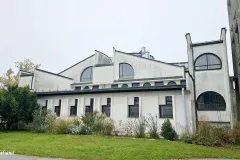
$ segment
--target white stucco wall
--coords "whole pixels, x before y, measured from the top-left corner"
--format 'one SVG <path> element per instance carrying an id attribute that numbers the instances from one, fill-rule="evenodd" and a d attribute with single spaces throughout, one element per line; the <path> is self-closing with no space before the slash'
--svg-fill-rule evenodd
<path id="1" fill-rule="evenodd" d="M 170 119 L 173 125 L 176 129 L 178 133 L 182 133 L 188 123 L 184 117 L 185 113 L 185 107 L 188 108 L 188 104 L 184 107 L 182 96 L 182 91 L 158 91 L 154 92 L 142 92 L 112 93 L 96 94 L 74 95 L 58 96 L 40 97 L 39 103 L 44 106 L 47 99 L 49 102 L 47 108 L 54 112 L 54 106 L 58 104 L 60 98 L 62 100 L 61 113 L 61 117 L 70 117 L 70 106 L 74 104 L 74 100 L 78 98 L 77 115 L 79 116 L 85 113 L 85 106 L 90 104 L 90 99 L 94 97 L 94 110 L 101 112 L 101 107 L 107 103 L 107 98 L 111 98 L 111 117 L 115 122 L 116 125 L 119 125 L 135 118 L 128 118 L 128 105 L 133 105 L 134 101 L 134 97 L 139 97 L 139 114 L 147 118 L 150 114 L 153 116 L 157 116 L 159 126 L 161 126 L 164 120 L 165 119 L 159 118 L 159 105 L 165 104 L 165 96 L 172 96 L 173 102 L 173 119 Z M 187 95 L 185 97 L 187 100 Z"/>
<path id="2" fill-rule="evenodd" d="M 114 80 L 118 80 L 119 78 L 119 63 L 127 63 L 131 65 L 133 67 L 134 71 L 134 79 L 149 78 L 164 77 L 183 76 L 184 76 L 184 67 L 174 66 L 169 64 L 158 62 L 151 60 L 130 55 L 119 52 L 115 50 L 114 51 Z"/>
<path id="3" fill-rule="evenodd" d="M 113 83 L 113 71 L 114 67 L 112 66 L 102 66 L 100 67 L 94 67 L 93 70 L 93 84 L 104 84 Z"/>
<path id="4" fill-rule="evenodd" d="M 19 82 L 18 86 L 21 87 L 29 86 L 30 90 L 31 89 L 32 79 L 33 81 L 33 76 L 21 76 L 23 77 L 19 77 Z"/>
<path id="5" fill-rule="evenodd" d="M 71 85 L 73 82 L 73 80 L 69 79 L 56 75 L 47 73 L 39 70 L 35 70 L 34 73 L 33 89 L 36 91 L 48 91 L 65 90 L 69 90 L 71 89 Z"/>

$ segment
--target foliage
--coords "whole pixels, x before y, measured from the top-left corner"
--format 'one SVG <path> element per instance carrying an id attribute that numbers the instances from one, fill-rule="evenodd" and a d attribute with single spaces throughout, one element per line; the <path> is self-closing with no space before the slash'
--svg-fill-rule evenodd
<path id="1" fill-rule="evenodd" d="M 76 135 L 84 135 L 91 134 L 90 131 L 90 129 L 83 124 L 78 125 L 80 126 L 76 125 L 73 124 L 68 127 L 66 132 L 69 134 Z"/>
<path id="2" fill-rule="evenodd" d="M 31 122 L 28 126 L 28 127 L 30 131 L 40 133 L 47 132 L 49 128 L 50 124 L 50 122 L 47 115 L 50 114 L 50 111 L 47 111 L 38 109 L 38 110 L 35 111 L 34 116 L 33 122 Z"/>
<path id="3" fill-rule="evenodd" d="M 67 132 L 68 127 L 73 124 L 73 121 L 72 120 L 58 119 L 56 123 L 57 123 L 56 126 L 56 133 L 59 134 L 66 134 Z"/>
<path id="4" fill-rule="evenodd" d="M 18 124 L 19 121 L 27 122 L 31 122 L 33 119 L 33 115 L 35 111 L 39 108 L 39 106 L 37 102 L 37 97 L 36 93 L 30 91 L 28 87 L 23 87 L 12 86 L 8 86 L 8 88 L 3 90 L 1 94 L 0 101 L 0 107 L 1 123 L 6 123 L 6 128 L 9 130 L 13 124 Z"/>
<path id="5" fill-rule="evenodd" d="M 159 139 L 159 127 L 157 121 L 157 116 L 155 116 L 155 117 L 150 114 L 147 120 L 146 119 L 146 124 L 149 130 L 148 133 L 149 133 L 149 137 L 153 139 Z"/>
<path id="6" fill-rule="evenodd" d="M 202 121 L 204 122 L 199 122 L 199 127 L 197 132 L 193 134 L 184 134 L 181 139 L 186 143 L 199 144 L 199 145 L 212 146 L 223 146 L 236 145 L 240 145 L 239 141 L 240 133 L 240 124 L 239 122 L 235 122 L 233 129 L 217 128 L 210 125 L 210 123 L 206 122 Z"/>
<path id="7" fill-rule="evenodd" d="M 57 119 L 56 114 L 50 114 L 52 113 L 46 115 L 47 120 L 48 118 L 49 124 L 48 131 L 46 132 L 54 134 L 58 131 L 56 131 L 57 126 L 56 119 L 56 117 Z"/>
<path id="8" fill-rule="evenodd" d="M 227 158 L 236 159 L 240 159 L 240 147 L 209 147 L 198 145 L 191 145 L 180 142 L 175 142 L 173 143 L 162 139 L 153 141 L 154 140 L 142 139 L 134 139 L 122 137 L 99 136 L 93 135 L 80 135 L 76 136 L 66 135 L 58 135 L 42 134 L 27 132 L 7 132 L 9 133 L 2 132 L 0 135 L 0 150 L 6 150 L 11 151 L 15 150 L 17 154 L 31 155 L 43 157 L 62 158 L 66 159 L 97 160 L 132 160 L 155 159 L 192 159 L 201 158 L 205 159 L 209 158 L 216 159 L 216 158 L 223 159 Z"/>
<path id="9" fill-rule="evenodd" d="M 114 128 L 114 121 L 112 119 L 108 118 L 109 119 L 105 119 L 103 127 L 104 129 L 104 134 L 107 135 L 111 135 L 112 132 Z"/>
<path id="10" fill-rule="evenodd" d="M 178 137 L 176 132 L 173 128 L 171 123 L 169 119 L 166 119 L 162 125 L 161 130 L 161 137 L 162 135 L 165 139 L 173 141 L 171 140 L 177 140 Z"/>
<path id="11" fill-rule="evenodd" d="M 9 86 L 14 86 L 18 84 L 19 78 L 19 71 L 16 75 L 14 72 L 11 68 L 9 69 L 8 69 L 6 73 L 1 76 L 0 77 L 0 86 L 1 84 L 6 87 Z M 15 62 L 15 66 L 16 66 L 18 70 L 20 70 L 28 72 L 33 72 L 35 68 L 39 68 L 41 66 L 40 64 L 36 64 L 36 66 L 33 62 L 32 63 L 30 59 L 26 59 L 22 62 Z"/>
<path id="12" fill-rule="evenodd" d="M 128 133 L 130 130 L 132 134 L 137 138 L 144 138 L 146 136 L 145 131 L 146 129 L 145 124 L 145 120 L 146 122 L 145 118 L 141 117 L 142 118 L 139 118 L 132 120 L 127 121 L 126 126 L 125 124 L 125 129 Z"/>

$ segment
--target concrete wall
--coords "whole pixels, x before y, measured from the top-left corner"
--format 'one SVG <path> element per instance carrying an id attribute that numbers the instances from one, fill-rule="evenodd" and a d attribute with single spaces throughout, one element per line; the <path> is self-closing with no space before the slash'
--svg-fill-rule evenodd
<path id="1" fill-rule="evenodd" d="M 62 103 L 60 116 L 63 118 L 70 116 L 70 106 L 74 104 L 74 100 L 78 98 L 77 115 L 80 116 L 85 113 L 85 106 L 90 104 L 90 98 L 94 98 L 94 110 L 101 112 L 101 107 L 107 103 L 107 98 L 111 98 L 111 118 L 115 121 L 116 127 L 130 120 L 134 120 L 136 118 L 128 118 L 128 105 L 133 105 L 134 101 L 134 97 L 139 97 L 139 114 L 147 118 L 150 114 L 153 116 L 157 116 L 159 126 L 161 126 L 164 120 L 165 119 L 159 118 L 159 105 L 165 104 L 165 96 L 172 96 L 173 104 L 173 119 L 170 119 L 173 125 L 176 129 L 179 134 L 185 131 L 186 127 L 190 122 L 185 118 L 185 114 L 187 117 L 191 117 L 191 115 L 186 115 L 185 109 L 188 108 L 187 102 L 185 107 L 184 104 L 184 100 L 181 91 L 158 91 L 156 92 L 140 92 L 122 93 L 100 94 L 92 94 L 78 95 L 60 96 L 40 97 L 39 102 L 41 105 L 45 105 L 46 99 L 49 102 L 47 108 L 54 112 L 54 106 L 58 105 L 60 98 L 62 101 Z M 187 95 L 184 95 L 185 99 L 187 100 Z"/>
<path id="2" fill-rule="evenodd" d="M 94 67 L 93 70 L 93 84 L 104 84 L 113 83 L 113 68 L 115 67 L 111 66 L 102 66 L 100 67 Z"/>
<path id="3" fill-rule="evenodd" d="M 134 71 L 134 79 L 149 78 L 163 77 L 182 76 L 184 77 L 184 67 L 174 66 L 169 64 L 158 62 L 148 59 L 138 57 L 127 54 L 122 53 L 115 50 L 114 51 L 114 80 L 119 80 L 119 63 L 127 63 L 131 65 L 133 67 Z"/>
<path id="4" fill-rule="evenodd" d="M 74 81 L 57 75 L 52 74 L 38 70 L 35 70 L 34 73 L 33 89 L 36 91 L 48 91 L 65 90 L 69 90 L 71 89 L 71 85 L 73 82 Z"/>
<path id="5" fill-rule="evenodd" d="M 19 78 L 19 82 L 18 86 L 21 87 L 29 86 L 30 90 L 32 85 L 33 76 L 23 76 Z"/>

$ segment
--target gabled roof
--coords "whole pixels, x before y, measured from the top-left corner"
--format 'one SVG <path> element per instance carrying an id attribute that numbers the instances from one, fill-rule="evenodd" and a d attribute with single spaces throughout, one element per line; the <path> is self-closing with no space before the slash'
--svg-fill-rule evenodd
<path id="1" fill-rule="evenodd" d="M 180 66 L 165 62 L 156 60 L 155 59 L 151 59 L 147 58 L 134 55 L 134 53 L 127 53 L 125 52 L 116 50 L 113 46 L 113 49 L 117 52 L 131 56 L 132 56 L 144 59 L 156 62 L 165 64 L 170 65 L 176 67 L 182 68 L 184 66 Z"/>
<path id="2" fill-rule="evenodd" d="M 64 70 L 58 73 L 59 74 L 60 74 L 75 66 L 88 59 L 94 56 L 96 54 L 94 54 L 85 59 L 75 64 Z"/>

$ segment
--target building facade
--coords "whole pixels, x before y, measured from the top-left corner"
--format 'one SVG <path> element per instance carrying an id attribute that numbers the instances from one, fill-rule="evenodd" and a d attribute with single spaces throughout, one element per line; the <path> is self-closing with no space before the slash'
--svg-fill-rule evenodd
<path id="1" fill-rule="evenodd" d="M 56 113 L 57 116 L 64 118 L 69 117 L 80 116 L 87 112 L 99 111 L 105 114 L 114 120 L 116 128 L 120 128 L 123 124 L 136 118 L 149 117 L 149 115 L 156 116 L 160 126 L 167 117 L 171 122 L 179 134 L 188 131 L 192 132 L 196 129 L 197 121 L 208 121 L 215 124 L 224 125 L 230 125 L 232 118 L 232 106 L 230 96 L 230 85 L 226 45 L 226 31 L 223 27 L 221 31 L 221 39 L 214 41 L 199 43 L 192 43 L 190 35 L 186 33 L 188 62 L 168 63 L 156 60 L 143 46 L 140 52 L 128 53 L 117 50 L 113 47 L 113 56 L 110 57 L 96 50 L 93 55 L 66 69 L 57 74 L 38 69 L 31 73 L 21 71 L 20 76 L 19 86 L 28 86 L 39 95 L 39 103 L 43 109 L 48 109 Z"/>
<path id="2" fill-rule="evenodd" d="M 240 43 L 239 38 L 240 40 L 240 33 L 239 35 L 240 29 L 240 1 L 238 0 L 228 0 L 228 11 L 229 23 L 231 40 L 232 54 L 233 63 L 234 73 L 235 91 L 235 100 L 236 105 L 234 105 L 234 116 L 233 116 L 236 120 L 240 121 L 240 93 L 239 95 L 240 83 Z"/>

